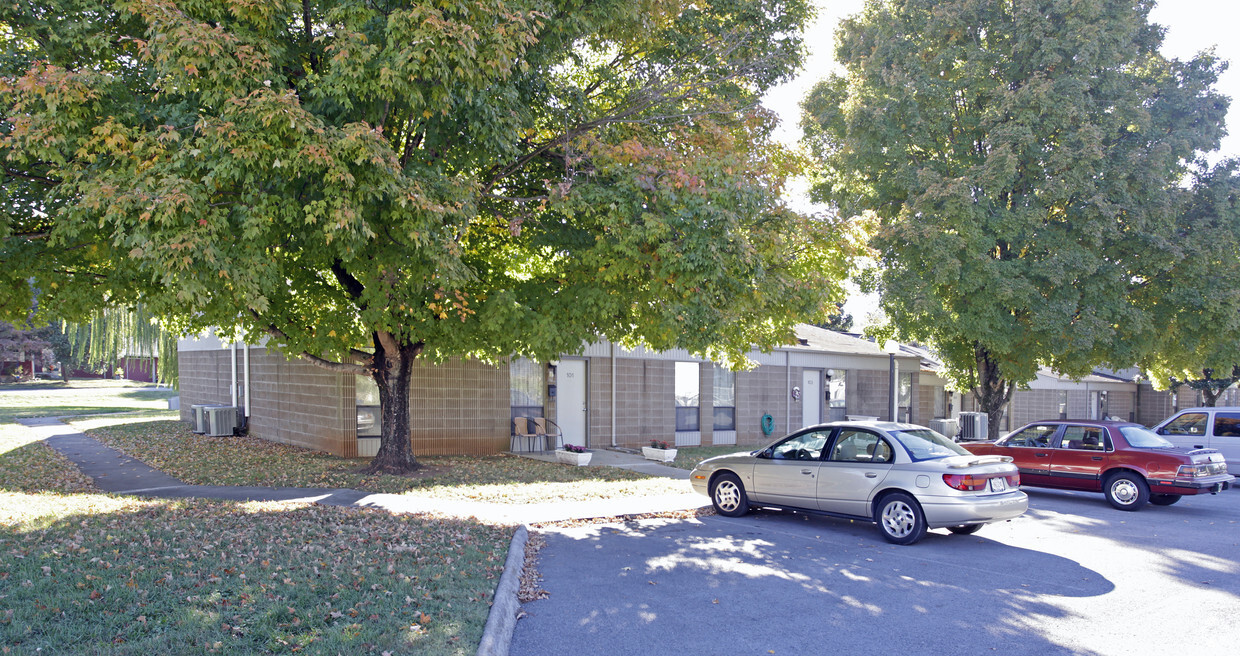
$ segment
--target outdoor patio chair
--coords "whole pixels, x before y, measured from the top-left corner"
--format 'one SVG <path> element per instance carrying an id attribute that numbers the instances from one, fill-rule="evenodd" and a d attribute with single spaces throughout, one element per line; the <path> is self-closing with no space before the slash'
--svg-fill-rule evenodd
<path id="1" fill-rule="evenodd" d="M 563 446 L 563 433 L 555 422 L 545 418 L 534 418 L 535 428 L 535 432 L 540 435 L 545 439 L 545 448 L 549 450 L 557 449 Z"/>
<path id="2" fill-rule="evenodd" d="M 515 452 L 521 449 L 517 448 L 524 442 L 526 447 L 524 450 L 533 452 L 536 441 L 545 436 L 536 429 L 535 420 L 525 417 L 518 417 L 513 419 L 513 432 L 510 443 L 510 450 Z"/>

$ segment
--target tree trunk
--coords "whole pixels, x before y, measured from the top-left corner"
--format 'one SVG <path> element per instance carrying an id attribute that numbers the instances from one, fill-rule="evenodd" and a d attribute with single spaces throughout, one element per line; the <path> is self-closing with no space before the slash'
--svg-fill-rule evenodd
<path id="1" fill-rule="evenodd" d="M 374 377 L 379 392 L 382 423 L 380 447 L 376 455 L 364 472 L 370 474 L 380 473 L 397 475 L 410 473 L 420 466 L 412 451 L 410 436 L 409 397 L 412 367 L 416 358 L 423 350 L 423 343 L 406 344 L 398 343 L 391 333 L 375 333 Z"/>
<path id="2" fill-rule="evenodd" d="M 989 352 L 984 347 L 975 344 L 975 354 L 977 377 L 977 384 L 972 390 L 978 403 L 980 410 L 987 413 L 988 427 L 988 440 L 998 439 L 1004 409 L 1010 400 L 1016 384 L 1002 378 L 997 362 L 991 359 Z"/>

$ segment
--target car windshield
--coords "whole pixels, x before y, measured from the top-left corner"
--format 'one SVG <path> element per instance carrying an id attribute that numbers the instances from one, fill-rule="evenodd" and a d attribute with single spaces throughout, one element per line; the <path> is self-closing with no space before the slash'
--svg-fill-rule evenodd
<path id="1" fill-rule="evenodd" d="M 968 451 L 954 442 L 949 438 L 929 429 L 921 429 L 901 430 L 891 431 L 891 435 L 901 443 L 915 461 L 944 458 L 956 455 L 972 455 Z"/>
<path id="2" fill-rule="evenodd" d="M 1174 446 L 1171 442 L 1158 435 L 1146 428 L 1135 426 L 1124 426 L 1119 428 L 1120 432 L 1125 438 L 1130 446 L 1137 448 L 1162 448 Z"/>

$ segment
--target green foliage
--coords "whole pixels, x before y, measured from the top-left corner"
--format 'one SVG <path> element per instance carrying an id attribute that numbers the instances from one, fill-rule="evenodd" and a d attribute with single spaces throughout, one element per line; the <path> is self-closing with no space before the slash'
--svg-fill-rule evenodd
<path id="1" fill-rule="evenodd" d="M 173 333 L 220 326 L 225 337 L 267 338 L 289 353 L 344 362 L 336 370 L 375 374 L 382 396 L 399 393 L 409 357 L 553 358 L 597 337 L 658 348 L 677 346 L 736 362 L 753 343 L 769 347 L 787 339 L 794 322 L 817 316 L 826 302 L 839 297 L 847 252 L 835 244 L 836 225 L 792 213 L 780 200 L 783 181 L 801 162 L 770 138 L 775 119 L 756 105 L 764 90 L 791 75 L 801 58 L 800 30 L 811 10 L 804 0 L 641 0 L 495 0 L 425 3 L 340 0 L 259 3 L 217 0 L 64 1 L 0 9 L 0 22 L 10 35 L 0 43 L 0 157 L 5 161 L 0 256 L 13 263 L 0 280 L 14 295 L 26 294 L 28 278 L 63 318 L 81 321 L 99 306 L 131 307 L 139 301 Z"/>
<path id="2" fill-rule="evenodd" d="M 158 319 L 149 315 L 142 303 L 129 310 L 104 308 L 92 314 L 88 321 L 82 324 L 65 322 L 62 327 L 71 356 L 61 362 L 80 364 L 82 368 L 95 369 L 103 367 L 109 370 L 126 356 L 157 358 L 155 376 L 158 383 L 176 386 L 179 378 L 177 336 L 162 329 Z"/>
<path id="3" fill-rule="evenodd" d="M 1240 265 L 1240 177 L 1236 171 L 1239 164 L 1229 160 L 1195 179 L 1188 208 L 1178 219 L 1176 239 L 1169 243 L 1166 256 L 1172 263 L 1166 274 L 1146 281 L 1140 291 L 1155 310 L 1155 322 L 1163 336 L 1159 348 L 1140 362 L 1154 384 L 1163 390 L 1184 382 L 1205 395 L 1210 404 L 1217 395 L 1236 380 L 1235 366 L 1240 362 Z"/>
<path id="4" fill-rule="evenodd" d="M 1164 342 L 1152 304 L 1179 301 L 1146 293 L 1148 281 L 1165 278 L 1177 263 L 1177 223 L 1189 194 L 1178 186 L 1199 154 L 1218 147 L 1228 102 L 1211 88 L 1224 65 L 1207 52 L 1189 61 L 1168 60 L 1158 53 L 1162 29 L 1147 22 L 1150 5 L 1094 0 L 1076 3 L 902 0 L 870 3 L 863 14 L 842 22 L 837 56 L 847 71 L 818 85 L 804 104 L 806 141 L 822 164 L 814 195 L 837 206 L 844 216 L 861 216 L 875 230 L 871 242 L 881 273 L 867 278 L 882 294 L 882 306 L 899 338 L 933 344 L 959 388 L 973 388 L 994 420 L 1016 385 L 1033 379 L 1040 364 L 1069 375 L 1086 375 L 1095 365 L 1130 366 Z"/>

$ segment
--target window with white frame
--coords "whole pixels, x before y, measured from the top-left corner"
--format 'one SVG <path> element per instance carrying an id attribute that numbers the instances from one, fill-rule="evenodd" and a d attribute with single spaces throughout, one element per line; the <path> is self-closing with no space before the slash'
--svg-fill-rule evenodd
<path id="1" fill-rule="evenodd" d="M 719 431 L 730 431 L 736 429 L 735 386 L 735 373 L 717 365 L 714 367 L 713 384 L 713 429 Z"/>
<path id="2" fill-rule="evenodd" d="M 700 377 L 699 373 L 700 365 L 694 362 L 675 362 L 674 379 L 675 409 L 675 431 L 700 431 Z"/>

